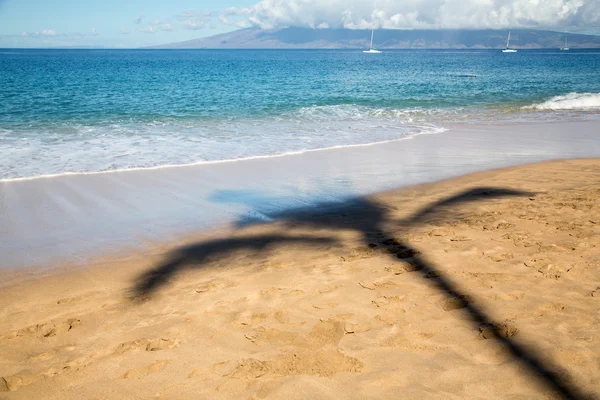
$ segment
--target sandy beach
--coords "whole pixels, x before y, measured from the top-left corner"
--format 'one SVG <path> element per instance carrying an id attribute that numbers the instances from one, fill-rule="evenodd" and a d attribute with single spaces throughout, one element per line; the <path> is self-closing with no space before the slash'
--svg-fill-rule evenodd
<path id="1" fill-rule="evenodd" d="M 368 399 L 479 398 L 483 399 L 600 398 L 600 314 L 600 159 L 551 161 L 488 171 L 353 199 L 328 207 L 290 207 L 268 214 L 273 222 L 258 224 L 240 219 L 239 227 L 218 233 L 190 235 L 180 243 L 154 246 L 119 258 L 99 258 L 84 268 L 51 271 L 33 280 L 5 270 L 0 299 L 0 399 L 192 399 L 205 398 Z"/>

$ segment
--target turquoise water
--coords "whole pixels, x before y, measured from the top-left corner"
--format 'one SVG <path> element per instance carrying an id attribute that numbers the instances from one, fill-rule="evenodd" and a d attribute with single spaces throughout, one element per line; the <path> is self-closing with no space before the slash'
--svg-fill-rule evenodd
<path id="1" fill-rule="evenodd" d="M 442 134 L 447 127 L 465 123 L 544 121 L 597 118 L 600 114 L 600 51 L 523 51 L 506 55 L 498 51 L 390 51 L 379 54 L 364 54 L 360 51 L 314 50 L 183 51 L 137 50 L 0 50 L 0 178 L 5 180 L 78 172 L 93 172 L 220 161 L 262 156 L 271 156 L 339 146 L 358 145 L 409 138 L 422 134 Z"/>

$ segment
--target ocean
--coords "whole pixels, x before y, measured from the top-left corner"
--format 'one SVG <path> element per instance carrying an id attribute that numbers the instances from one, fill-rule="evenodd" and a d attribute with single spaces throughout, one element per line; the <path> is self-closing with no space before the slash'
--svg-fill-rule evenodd
<path id="1" fill-rule="evenodd" d="M 404 140 L 420 135 L 440 135 L 449 128 L 464 125 L 526 123 L 598 119 L 600 115 L 600 50 L 533 50 L 504 55 L 498 50 L 465 51 L 408 50 L 386 51 L 381 54 L 366 54 L 353 50 L 25 50 L 3 49 L 0 55 L 0 180 L 8 181 L 77 173 L 90 173 L 231 161 L 262 157 L 271 157 L 323 149 Z"/>

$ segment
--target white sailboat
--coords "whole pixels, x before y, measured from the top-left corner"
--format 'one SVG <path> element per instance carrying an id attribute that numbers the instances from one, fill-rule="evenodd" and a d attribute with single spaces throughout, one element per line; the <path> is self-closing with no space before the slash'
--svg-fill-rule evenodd
<path id="1" fill-rule="evenodd" d="M 507 41 L 506 48 L 501 51 L 504 53 L 515 53 L 518 51 L 515 49 L 510 49 L 509 46 L 511 33 L 510 30 L 508 36 Z"/>
<path id="2" fill-rule="evenodd" d="M 368 50 L 364 50 L 363 53 L 380 53 L 382 52 L 373 48 L 373 40 L 374 30 L 372 30 L 370 46 L 370 49 Z"/>
<path id="3" fill-rule="evenodd" d="M 561 47 L 560 50 L 562 51 L 566 51 L 570 50 L 568 46 L 567 45 L 567 38 L 565 38 L 565 43 L 564 47 Z"/>

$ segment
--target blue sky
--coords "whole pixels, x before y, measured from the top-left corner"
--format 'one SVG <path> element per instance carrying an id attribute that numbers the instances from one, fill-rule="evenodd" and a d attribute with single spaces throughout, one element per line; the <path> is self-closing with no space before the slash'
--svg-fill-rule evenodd
<path id="1" fill-rule="evenodd" d="M 243 27 L 278 28 L 292 26 L 319 28 L 377 29 L 429 29 L 450 28 L 485 29 L 528 28 L 547 29 L 569 32 L 600 34 L 600 0 L 203 0 L 0 0 L 0 47 L 76 47 L 95 46 L 129 48 L 189 40 L 235 30 Z"/>
<path id="2" fill-rule="evenodd" d="M 175 0 L 165 1 L 126 0 L 0 0 L 0 47 L 102 46 L 119 47 L 135 47 L 193 39 L 239 29 L 234 23 L 244 24 L 241 18 L 229 18 L 229 25 L 223 23 L 219 18 L 221 11 L 231 6 L 244 7 L 253 3 L 249 0 L 232 0 L 230 4 L 220 1 Z"/>

